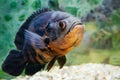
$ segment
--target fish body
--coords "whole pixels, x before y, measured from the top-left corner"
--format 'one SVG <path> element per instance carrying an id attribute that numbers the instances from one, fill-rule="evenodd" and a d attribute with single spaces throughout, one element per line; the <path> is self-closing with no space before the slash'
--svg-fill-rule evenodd
<path id="1" fill-rule="evenodd" d="M 45 65 L 47 65 L 47 68 L 45 68 L 49 71 L 52 67 L 54 64 L 56 60 L 60 66 L 60 68 L 62 68 L 66 62 L 66 59 L 65 55 L 71 50 L 75 47 L 79 45 L 82 39 L 84 32 L 84 25 L 81 23 L 80 19 L 77 18 L 68 13 L 61 11 L 52 11 L 46 8 L 35 12 L 35 13 L 32 14 L 20 28 L 17 33 L 14 42 L 17 48 L 17 50 L 11 50 L 10 52 L 4 61 L 2 65 L 2 70 L 11 75 L 16 76 L 20 75 L 23 71 L 25 68 L 25 74 L 29 75 L 33 75 L 34 74 L 42 69 L 44 69 Z"/>

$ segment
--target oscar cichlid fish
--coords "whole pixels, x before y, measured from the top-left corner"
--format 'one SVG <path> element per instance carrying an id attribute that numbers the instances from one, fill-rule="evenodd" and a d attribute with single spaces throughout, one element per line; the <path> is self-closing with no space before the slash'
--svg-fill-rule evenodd
<path id="1" fill-rule="evenodd" d="M 52 67 L 54 65 L 55 61 L 57 61 L 61 69 L 63 67 L 66 62 L 66 58 L 65 55 L 71 50 L 75 47 L 79 45 L 82 39 L 84 32 L 84 26 L 81 22 L 81 20 L 77 18 L 66 12 L 61 11 L 57 11 L 51 10 L 47 8 L 44 8 L 33 13 L 23 24 L 18 31 L 16 35 L 15 40 L 14 42 L 17 48 L 17 50 L 11 50 L 8 55 L 4 61 L 2 65 L 2 70 L 7 73 L 11 75 L 16 76 L 20 75 L 23 71 L 24 69 L 26 75 L 32 75 L 44 68 L 47 65 L 46 69 L 49 71 Z"/>

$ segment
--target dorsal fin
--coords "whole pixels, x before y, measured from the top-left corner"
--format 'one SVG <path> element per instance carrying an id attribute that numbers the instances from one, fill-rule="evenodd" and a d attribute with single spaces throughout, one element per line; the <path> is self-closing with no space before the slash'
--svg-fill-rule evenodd
<path id="1" fill-rule="evenodd" d="M 22 50 L 23 48 L 25 36 L 24 38 L 24 31 L 26 28 L 27 30 L 31 22 L 34 18 L 42 13 L 50 11 L 52 11 L 48 8 L 43 8 L 41 9 L 40 9 L 36 11 L 29 17 L 28 18 L 22 25 L 16 34 L 15 41 L 14 42 L 18 50 Z"/>
<path id="2" fill-rule="evenodd" d="M 26 22 L 31 22 L 33 19 L 34 18 L 40 14 L 45 12 L 52 11 L 48 8 L 43 8 L 38 10 L 34 12 L 33 13 L 29 18 L 28 16 L 28 20 L 27 18 Z"/>

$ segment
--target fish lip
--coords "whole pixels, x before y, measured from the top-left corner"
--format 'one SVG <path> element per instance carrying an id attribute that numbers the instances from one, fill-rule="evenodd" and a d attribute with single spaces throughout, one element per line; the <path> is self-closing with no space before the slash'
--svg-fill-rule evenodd
<path id="1" fill-rule="evenodd" d="M 71 30 L 72 32 L 73 28 L 77 25 L 83 25 L 83 23 L 81 22 L 74 22 L 71 26 L 67 33 L 65 34 L 68 34 Z"/>
<path id="2" fill-rule="evenodd" d="M 70 31 L 77 25 L 83 25 L 83 23 L 81 22 L 74 22 L 71 26 Z"/>

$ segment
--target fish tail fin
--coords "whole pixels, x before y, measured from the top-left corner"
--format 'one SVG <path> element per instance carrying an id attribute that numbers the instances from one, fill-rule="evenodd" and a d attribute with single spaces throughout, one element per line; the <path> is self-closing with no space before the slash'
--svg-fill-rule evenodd
<path id="1" fill-rule="evenodd" d="M 21 52 L 16 50 L 11 50 L 10 52 L 2 64 L 2 70 L 7 73 L 14 76 L 17 76 L 21 74 L 25 66 L 27 61 Z"/>
<path id="2" fill-rule="evenodd" d="M 46 64 L 42 65 L 40 63 L 36 63 L 28 62 L 27 66 L 26 64 L 25 73 L 27 75 L 32 75 L 41 70 L 44 69 L 45 65 Z"/>

